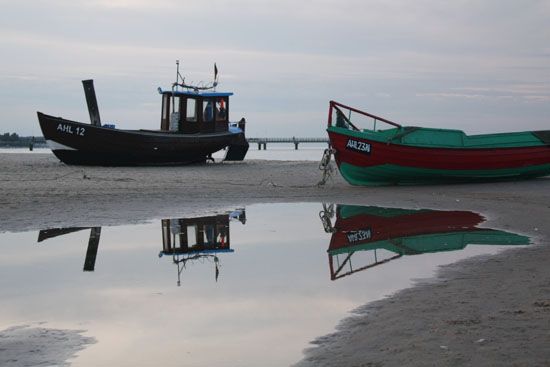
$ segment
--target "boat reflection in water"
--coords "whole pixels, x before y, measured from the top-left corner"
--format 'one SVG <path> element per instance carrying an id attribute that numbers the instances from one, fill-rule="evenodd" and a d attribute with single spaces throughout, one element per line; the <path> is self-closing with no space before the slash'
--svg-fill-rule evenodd
<path id="1" fill-rule="evenodd" d="M 335 280 L 388 262 L 406 255 L 412 255 L 464 249 L 468 244 L 493 245 L 526 245 L 530 243 L 529 237 L 503 231 L 476 227 L 485 220 L 480 214 L 467 211 L 418 210 L 365 206 L 324 204 L 320 215 L 325 231 L 332 234 L 328 251 L 331 280 Z M 351 260 L 353 255 L 366 252 L 373 254 L 372 262 L 353 268 Z M 336 218 L 333 226 L 332 221 L 335 214 Z"/>
<path id="2" fill-rule="evenodd" d="M 213 261 L 215 268 L 215 280 L 217 281 L 219 274 L 219 259 L 218 254 L 226 252 L 233 252 L 234 250 L 230 248 L 230 242 L 229 221 L 233 219 L 237 220 L 244 224 L 246 223 L 245 209 L 239 209 L 227 214 L 200 217 L 196 218 L 162 219 L 162 228 L 163 250 L 159 252 L 159 257 L 166 255 L 171 255 L 173 263 L 177 265 L 178 273 L 178 278 L 177 285 L 181 286 L 181 273 L 188 263 L 197 260 L 208 260 Z"/>
<path id="3" fill-rule="evenodd" d="M 229 224 L 230 220 L 237 220 L 244 224 L 246 223 L 245 209 L 238 209 L 230 213 L 192 218 L 161 219 L 162 233 L 162 249 L 159 253 L 159 257 L 169 255 L 177 266 L 178 272 L 178 287 L 181 283 L 181 273 L 187 264 L 196 260 L 213 260 L 215 267 L 215 280 L 217 281 L 219 274 L 219 259 L 218 254 L 233 251 L 230 247 L 230 237 Z M 67 227 L 48 229 L 39 231 L 38 242 L 51 238 L 83 230 L 90 229 L 90 233 L 83 270 L 84 272 L 94 271 L 101 233 L 101 227 Z"/>

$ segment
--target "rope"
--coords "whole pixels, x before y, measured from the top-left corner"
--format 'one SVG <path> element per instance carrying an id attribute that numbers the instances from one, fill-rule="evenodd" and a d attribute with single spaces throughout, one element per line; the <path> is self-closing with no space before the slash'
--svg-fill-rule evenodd
<path id="1" fill-rule="evenodd" d="M 321 186 L 325 185 L 328 179 L 331 178 L 333 172 L 333 168 L 331 164 L 331 157 L 335 152 L 335 150 L 331 148 L 326 148 L 328 149 L 325 149 L 321 160 L 319 166 L 319 170 L 321 170 L 323 174 L 321 181 L 318 182 L 317 186 Z"/>
<path id="2" fill-rule="evenodd" d="M 334 214 L 334 204 L 330 204 L 328 205 L 324 203 L 323 204 L 323 208 L 324 209 L 319 212 L 319 216 L 321 220 L 323 226 L 326 233 L 334 233 L 335 231 L 334 227 L 332 225 L 331 219 L 333 218 Z"/>

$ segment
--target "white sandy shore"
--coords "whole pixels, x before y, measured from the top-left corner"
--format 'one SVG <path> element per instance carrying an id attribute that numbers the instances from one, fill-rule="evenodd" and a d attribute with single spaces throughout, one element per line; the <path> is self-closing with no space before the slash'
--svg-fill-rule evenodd
<path id="1" fill-rule="evenodd" d="M 336 333 L 317 339 L 315 348 L 308 350 L 300 366 L 315 366 L 478 365 L 550 365 L 550 245 L 550 177 L 528 181 L 479 184 L 367 188 L 350 186 L 337 175 L 324 187 L 316 186 L 321 176 L 316 162 L 253 161 L 200 166 L 128 168 L 72 167 L 61 164 L 50 154 L 0 154 L 0 231 L 20 231 L 61 226 L 95 226 L 138 222 L 147 220 L 201 213 L 260 202 L 330 202 L 410 208 L 458 209 L 479 212 L 489 217 L 485 225 L 531 236 L 536 245 L 523 250 L 510 250 L 490 258 L 475 258 L 443 268 L 437 279 L 425 282 L 380 301 L 359 308 L 352 317 L 343 321 Z"/>

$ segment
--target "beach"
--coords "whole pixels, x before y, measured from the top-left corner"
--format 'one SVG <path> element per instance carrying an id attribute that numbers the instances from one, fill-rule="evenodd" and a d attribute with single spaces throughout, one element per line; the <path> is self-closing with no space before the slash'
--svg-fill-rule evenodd
<path id="1" fill-rule="evenodd" d="M 320 336 L 305 353 L 304 359 L 296 362 L 298 366 L 377 366 L 412 365 L 541 366 L 550 365 L 550 271 L 548 264 L 550 257 L 550 177 L 525 181 L 454 185 L 359 187 L 348 185 L 335 170 L 326 185 L 318 186 L 321 177 L 318 162 L 253 160 L 182 167 L 84 167 L 63 165 L 51 154 L 0 154 L 0 232 L 15 232 L 69 226 L 103 226 L 137 223 L 174 216 L 195 215 L 259 203 L 305 202 L 338 203 L 417 209 L 467 210 L 482 213 L 487 219 L 482 226 L 528 235 L 534 244 L 528 248 L 507 250 L 495 256 L 471 258 L 442 268 L 434 279 L 419 279 L 414 287 L 405 289 L 380 300 L 360 307 L 342 320 L 333 334 Z"/>

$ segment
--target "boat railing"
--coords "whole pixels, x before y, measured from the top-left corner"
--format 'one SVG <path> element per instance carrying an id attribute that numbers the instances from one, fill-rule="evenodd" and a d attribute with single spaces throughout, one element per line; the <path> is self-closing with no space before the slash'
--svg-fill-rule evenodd
<path id="1" fill-rule="evenodd" d="M 335 110 L 337 115 L 337 121 L 339 117 L 344 120 L 346 125 L 353 130 L 360 131 L 360 129 L 352 123 L 351 118 L 351 112 L 357 113 L 364 116 L 372 118 L 374 121 L 373 131 L 376 131 L 376 127 L 377 121 L 380 121 L 386 123 L 395 127 L 401 128 L 402 126 L 397 123 L 381 117 L 360 110 L 343 104 L 335 101 L 330 100 L 329 104 L 328 127 L 332 127 L 333 113 Z M 341 110 L 344 109 L 348 111 L 348 116 Z M 337 125 L 338 127 L 338 120 Z"/>
<path id="2" fill-rule="evenodd" d="M 356 251 L 350 250 L 350 252 L 339 254 L 345 256 L 343 260 L 340 259 L 338 254 L 331 254 L 329 251 L 329 267 L 331 279 L 333 281 L 356 273 L 370 269 L 397 259 L 403 256 L 403 254 L 396 254 L 389 257 L 380 259 L 378 258 L 377 249 L 374 249 L 367 252 L 372 252 L 374 255 L 374 261 L 366 265 L 358 267 L 354 267 L 352 264 L 351 259 L 353 255 L 360 251 Z"/>

